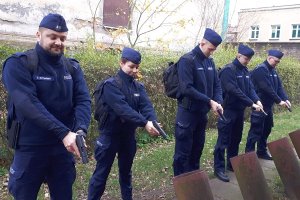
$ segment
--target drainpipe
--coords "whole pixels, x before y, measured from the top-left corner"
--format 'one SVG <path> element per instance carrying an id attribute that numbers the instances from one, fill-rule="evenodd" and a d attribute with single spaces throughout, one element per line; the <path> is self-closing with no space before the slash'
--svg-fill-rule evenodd
<path id="1" fill-rule="evenodd" d="M 224 3 L 224 12 L 223 16 L 222 31 L 221 36 L 224 41 L 226 38 L 227 31 L 228 27 L 228 19 L 230 4 L 230 0 L 225 0 Z"/>

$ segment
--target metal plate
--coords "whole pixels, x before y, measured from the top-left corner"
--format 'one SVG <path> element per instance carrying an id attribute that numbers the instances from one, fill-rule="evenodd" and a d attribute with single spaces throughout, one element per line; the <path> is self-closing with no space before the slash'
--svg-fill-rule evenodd
<path id="1" fill-rule="evenodd" d="M 293 146 L 294 146 L 298 156 L 299 159 L 300 157 L 300 129 L 297 130 L 293 132 L 289 133 L 289 135 L 293 144 Z"/>
<path id="2" fill-rule="evenodd" d="M 268 147 L 273 159 L 278 172 L 283 183 L 285 188 L 285 190 L 289 198 L 293 200 L 299 200 L 300 198 L 300 167 L 299 162 L 291 145 L 288 138 L 286 137 L 269 143 L 268 142 Z"/>
<path id="3" fill-rule="evenodd" d="M 214 200 L 213 195 L 209 184 L 209 180 L 207 175 L 205 171 L 200 170 L 196 170 L 194 171 L 182 174 L 173 178 L 173 182 L 177 199 L 180 200 Z"/>
<path id="4" fill-rule="evenodd" d="M 252 152 L 247 153 L 231 158 L 230 160 L 240 188 L 243 196 L 244 200 L 257 200 L 255 199 L 271 200 L 272 196 L 269 189 L 264 175 L 257 156 L 255 152 L 254 151 Z"/>

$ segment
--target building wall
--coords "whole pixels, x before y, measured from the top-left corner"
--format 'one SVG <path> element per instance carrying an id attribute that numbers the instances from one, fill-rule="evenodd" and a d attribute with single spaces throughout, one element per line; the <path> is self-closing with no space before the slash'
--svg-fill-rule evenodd
<path id="1" fill-rule="evenodd" d="M 35 34 L 42 17 L 51 12 L 62 14 L 65 18 L 69 27 L 68 39 L 69 43 L 85 42 L 93 33 L 92 26 L 93 13 L 99 0 L 53 0 L 49 1 L 45 0 L 2 0 L 0 3 L 0 40 L 5 41 L 18 41 L 35 42 Z M 139 41 L 144 41 L 136 46 L 172 49 L 173 50 L 189 50 L 196 45 L 203 33 L 206 27 L 212 27 L 209 24 L 200 22 L 199 10 L 203 4 L 198 3 L 201 1 L 205 2 L 205 0 L 190 0 L 174 12 L 172 13 L 170 18 L 166 21 L 164 26 L 148 34 L 143 35 Z M 129 45 L 128 40 L 125 34 L 114 37 L 110 29 L 102 27 L 103 11 L 103 0 L 101 2 L 97 13 L 96 14 L 97 19 L 96 28 L 96 42 L 108 45 L 112 44 L 123 45 Z M 167 12 L 163 15 L 152 18 L 145 24 L 144 28 L 157 26 L 162 20 Z M 133 13 L 132 28 L 132 36 L 134 39 L 135 27 L 139 14 L 137 12 Z M 170 0 L 165 9 L 173 8 L 181 2 Z M 143 17 L 144 19 L 151 14 L 152 11 L 148 11 Z M 158 4 L 161 1 L 153 1 Z M 198 31 L 199 26 L 203 27 Z M 220 33 L 220 28 L 216 30 Z M 206 15 L 211 17 L 211 15 Z"/>
<path id="2" fill-rule="evenodd" d="M 300 24 L 300 4 L 295 5 L 287 6 L 277 6 L 265 8 L 247 9 L 241 10 L 239 13 L 238 31 L 237 41 L 242 42 L 265 42 L 276 43 L 289 42 L 293 43 L 296 42 L 300 42 L 300 38 L 296 39 L 292 39 L 292 24 Z M 280 25 L 280 35 L 279 39 L 271 39 L 271 25 Z M 259 37 L 256 39 L 250 39 L 251 31 L 251 26 L 256 26 L 259 25 Z"/>
<path id="3" fill-rule="evenodd" d="M 252 43 L 250 42 L 245 44 L 249 45 L 252 49 L 253 48 L 255 52 L 255 55 L 267 56 L 267 51 L 270 49 L 277 49 L 283 52 L 284 54 L 284 58 L 288 56 L 291 57 L 295 58 L 299 60 L 300 60 L 300 47 L 299 43 L 285 42 L 278 42 L 274 43 L 264 42 L 258 42 Z M 225 44 L 228 45 L 236 47 L 241 43 L 238 42 L 231 42 Z"/>

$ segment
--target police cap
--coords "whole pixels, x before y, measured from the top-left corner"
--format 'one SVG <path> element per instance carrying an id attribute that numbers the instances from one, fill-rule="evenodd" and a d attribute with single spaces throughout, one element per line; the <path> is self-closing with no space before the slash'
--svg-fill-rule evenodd
<path id="1" fill-rule="evenodd" d="M 253 48 L 252 50 L 249 46 L 241 44 L 240 44 L 238 48 L 238 53 L 239 53 L 249 58 L 251 58 L 254 54 Z"/>
<path id="2" fill-rule="evenodd" d="M 134 63 L 135 64 L 140 64 L 141 60 L 141 54 L 137 51 L 131 48 L 125 47 L 124 46 L 121 57 L 126 59 Z"/>
<path id="3" fill-rule="evenodd" d="M 282 58 L 284 54 L 280 51 L 275 49 L 271 49 L 268 51 L 268 55 L 271 56 L 273 56 L 279 59 L 281 59 Z"/>
<path id="4" fill-rule="evenodd" d="M 213 30 L 209 28 L 206 28 L 203 38 L 207 40 L 216 47 L 222 42 L 222 39 L 220 35 Z"/>
<path id="5" fill-rule="evenodd" d="M 53 14 L 51 13 L 44 17 L 40 23 L 39 27 L 43 27 L 49 29 L 50 29 L 57 32 L 67 32 L 68 30 L 64 17 L 58 14 Z"/>

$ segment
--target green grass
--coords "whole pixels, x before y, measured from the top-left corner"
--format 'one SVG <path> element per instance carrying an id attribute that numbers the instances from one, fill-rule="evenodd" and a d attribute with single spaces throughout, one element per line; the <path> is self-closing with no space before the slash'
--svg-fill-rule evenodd
<path id="1" fill-rule="evenodd" d="M 158 139 L 157 143 L 143 145 L 143 147 L 138 149 L 132 170 L 133 170 L 133 179 L 134 195 L 135 199 L 142 199 L 151 196 L 155 199 L 162 195 L 166 199 L 172 199 L 175 195 L 173 190 L 172 181 L 173 173 L 172 168 L 172 164 L 174 149 L 174 139 L 170 142 L 168 142 Z M 288 133 L 293 131 L 299 129 L 300 111 L 300 107 L 294 108 L 292 113 L 282 110 L 274 115 L 274 121 L 275 125 L 269 138 L 269 142 L 288 136 Z M 92 157 L 88 165 L 77 164 L 77 178 L 74 186 L 74 199 L 79 200 L 86 199 L 88 183 L 95 167 L 95 162 Z M 201 160 L 201 168 L 205 170 L 212 177 L 213 152 L 217 137 L 217 129 L 209 129 L 207 133 L 206 141 L 204 151 Z M 108 180 L 105 194 L 103 199 L 120 199 L 120 193 L 118 179 L 118 169 L 115 161 Z M 285 199 L 283 186 L 278 176 L 274 178 L 273 182 L 271 183 L 273 196 L 277 199 Z M 245 142 L 249 128 L 249 122 L 245 122 L 243 137 L 240 146 L 240 153 L 244 153 Z M 3 174 L 3 168 L 1 168 L 0 175 Z"/>
<path id="2" fill-rule="evenodd" d="M 139 148 L 133 166 L 133 179 L 134 195 L 136 199 L 149 198 L 150 195 L 159 198 L 157 195 L 163 195 L 165 199 L 172 199 L 175 195 L 173 190 L 172 181 L 173 174 L 172 165 L 174 150 L 174 138 L 170 143 L 159 139 L 157 143 L 145 145 L 141 148 Z M 288 136 L 288 133 L 300 128 L 299 124 L 300 118 L 300 107 L 294 108 L 292 113 L 282 110 L 274 115 L 274 121 L 275 125 L 269 138 L 269 142 Z M 77 164 L 77 178 L 73 187 L 74 189 L 74 199 L 79 200 L 86 199 L 87 191 L 89 180 L 94 170 L 96 164 L 94 159 L 90 158 L 89 165 Z M 217 129 L 207 130 L 206 141 L 201 162 L 201 168 L 208 172 L 209 176 L 212 177 L 213 152 L 217 137 Z M 108 180 L 105 194 L 103 199 L 120 199 L 120 193 L 118 179 L 118 169 L 115 161 Z M 272 193 L 276 199 L 285 199 L 283 186 L 279 178 L 276 176 L 271 184 Z M 249 122 L 245 122 L 243 137 L 240 147 L 240 153 L 244 152 L 245 142 L 249 128 Z M 8 171 L 4 168 L 0 168 L 0 179 Z M 40 199 L 44 196 L 44 192 L 40 191 Z"/>
<path id="3" fill-rule="evenodd" d="M 149 191 L 156 190 L 169 191 L 172 186 L 172 180 L 173 174 L 172 167 L 172 163 L 174 151 L 174 139 L 173 142 L 148 145 L 146 145 L 137 152 L 133 167 L 133 181 L 134 191 L 137 196 L 140 196 L 140 193 L 148 193 L 153 194 Z M 288 133 L 293 131 L 299 129 L 300 111 L 300 107 L 298 108 L 294 108 L 292 113 L 282 110 L 274 115 L 274 121 L 275 125 L 269 138 L 269 142 L 288 136 Z M 213 160 L 213 152 L 217 137 L 217 129 L 207 130 L 207 134 L 205 146 L 201 160 L 201 168 L 207 171 L 212 178 L 213 166 L 212 168 Z M 115 163 L 108 181 L 106 193 L 107 198 L 112 199 L 119 199 L 119 194 L 118 175 Z M 249 128 L 249 122 L 245 122 L 245 123 L 242 141 L 240 145 L 240 153 L 244 153 L 245 143 Z M 280 193 L 282 193 L 282 183 L 280 186 L 280 180 L 276 179 L 274 184 L 278 186 L 273 188 L 273 193 L 277 193 L 276 189 Z M 173 197 L 175 194 L 169 194 L 169 197 Z M 87 170 L 85 170 L 84 174 L 88 174 Z"/>

